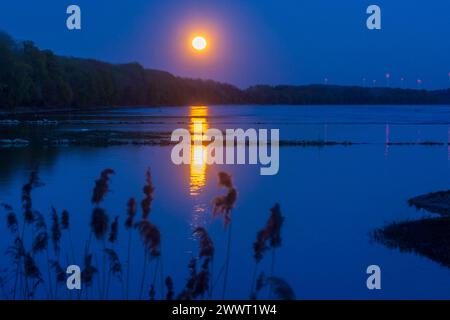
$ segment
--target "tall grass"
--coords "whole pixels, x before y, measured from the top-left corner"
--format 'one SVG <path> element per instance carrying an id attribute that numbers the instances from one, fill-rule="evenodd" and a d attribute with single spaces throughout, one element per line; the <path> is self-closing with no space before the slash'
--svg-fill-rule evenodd
<path id="1" fill-rule="evenodd" d="M 225 297 L 228 279 L 229 264 L 230 260 L 231 250 L 231 222 L 232 224 L 231 213 L 237 199 L 237 191 L 233 185 L 231 176 L 227 173 L 223 172 L 219 172 L 218 176 L 219 180 L 219 186 L 226 188 L 227 192 L 225 195 L 219 196 L 213 199 L 213 217 L 223 216 L 225 229 L 228 229 L 228 233 L 226 249 L 226 255 L 224 267 L 224 278 L 222 292 L 222 299 L 226 298 Z"/>
<path id="2" fill-rule="evenodd" d="M 143 198 L 140 202 L 142 216 L 136 221 L 137 203 L 134 198 L 128 199 L 122 225 L 120 215 L 111 219 L 102 205 L 110 189 L 111 178 L 114 173 L 113 169 L 104 169 L 93 186 L 91 201 L 93 205 L 89 225 L 89 234 L 84 247 L 84 254 L 79 257 L 82 262 L 81 280 L 82 288 L 77 295 L 70 294 L 65 288 L 67 278 L 65 267 L 76 262 L 76 252 L 71 234 L 70 213 L 66 210 L 59 211 L 54 207 L 49 205 L 48 222 L 45 215 L 33 208 L 32 192 L 36 187 L 41 186 L 37 170 L 32 171 L 28 180 L 22 188 L 22 216 L 17 215 L 13 207 L 7 204 L 1 204 L 6 214 L 6 226 L 12 238 L 12 243 L 7 250 L 7 254 L 11 259 L 11 267 L 5 271 L 12 276 L 6 276 L 0 271 L 0 284 L 1 292 L 7 299 L 32 299 L 37 298 L 60 299 L 109 299 L 109 293 L 113 283 L 121 287 L 121 293 L 123 298 L 174 299 L 186 300 L 197 299 L 208 299 L 218 296 L 224 299 L 226 295 L 229 273 L 229 267 L 232 256 L 231 244 L 232 240 L 232 214 L 237 198 L 237 191 L 230 174 L 219 172 L 219 186 L 225 189 L 226 193 L 213 199 L 212 215 L 217 218 L 221 216 L 226 232 L 226 248 L 223 265 L 215 280 L 213 272 L 214 260 L 216 254 L 213 240 L 205 226 L 196 226 L 193 230 L 193 236 L 198 242 L 198 250 L 188 263 L 188 275 L 184 286 L 177 295 L 175 284 L 171 276 L 164 277 L 161 242 L 162 233 L 157 225 L 150 219 L 155 190 L 150 169 L 146 170 Z M 278 299 L 290 299 L 296 297 L 286 281 L 275 275 L 276 250 L 281 246 L 281 230 L 284 220 L 279 204 L 275 204 L 271 209 L 266 225 L 258 232 L 253 248 L 255 267 L 252 276 L 251 299 L 257 299 L 263 288 L 269 288 L 269 297 L 273 296 Z M 144 258 L 139 281 L 132 297 L 131 272 L 137 269 L 132 263 L 132 235 L 136 231 L 142 244 Z M 256 280 L 259 263 L 270 249 L 272 253 L 271 265 L 268 278 L 262 271 Z M 122 263 L 118 244 L 125 239 L 126 263 Z M 121 225 L 127 232 L 127 236 L 122 240 L 120 231 Z M 221 291 L 217 290 L 216 281 L 223 280 Z M 153 272 L 149 281 L 147 280 L 149 272 Z"/>

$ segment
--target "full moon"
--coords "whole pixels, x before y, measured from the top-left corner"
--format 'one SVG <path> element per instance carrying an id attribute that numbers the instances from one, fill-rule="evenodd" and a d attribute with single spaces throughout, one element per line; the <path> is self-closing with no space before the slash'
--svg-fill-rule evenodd
<path id="1" fill-rule="evenodd" d="M 196 36 L 192 41 L 192 46 L 195 50 L 200 51 L 204 50 L 206 48 L 207 44 L 207 43 L 206 39 L 200 36 Z"/>

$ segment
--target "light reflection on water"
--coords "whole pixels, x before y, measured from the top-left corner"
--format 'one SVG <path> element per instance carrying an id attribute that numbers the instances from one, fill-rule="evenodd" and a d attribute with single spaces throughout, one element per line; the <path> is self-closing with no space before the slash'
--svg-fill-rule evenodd
<path id="1" fill-rule="evenodd" d="M 194 143 L 203 140 L 202 135 L 192 134 L 199 131 L 204 132 L 208 129 L 208 124 L 207 120 L 208 110 L 208 106 L 190 106 L 190 133 L 191 131 L 193 145 L 191 147 L 190 181 L 190 196 L 198 196 L 201 190 L 205 186 L 206 180 L 206 148 L 203 144 Z M 201 128 L 196 128 L 196 126 L 201 126 Z"/>
<path id="2" fill-rule="evenodd" d="M 206 184 L 207 174 L 207 168 L 206 159 L 207 155 L 206 148 L 202 143 L 204 139 L 203 135 L 196 134 L 199 132 L 205 132 L 208 128 L 208 123 L 207 119 L 208 113 L 208 106 L 191 106 L 189 110 L 190 120 L 190 124 L 189 128 L 192 135 L 191 156 L 191 162 L 189 166 L 190 174 L 190 195 L 195 198 L 199 196 Z M 194 204 L 191 225 L 192 229 L 200 225 L 205 225 L 205 215 L 207 211 L 207 204 L 200 199 L 196 199 Z"/>

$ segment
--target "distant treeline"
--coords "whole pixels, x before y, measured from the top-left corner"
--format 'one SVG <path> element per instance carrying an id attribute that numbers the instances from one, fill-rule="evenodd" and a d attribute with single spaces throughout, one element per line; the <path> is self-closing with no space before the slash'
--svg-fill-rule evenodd
<path id="1" fill-rule="evenodd" d="M 155 70 L 145 69 L 138 63 L 112 64 L 94 60 L 57 56 L 49 50 L 40 50 L 31 41 L 17 42 L 5 33 L 0 32 L 0 109 L 13 109 L 17 107 L 32 107 L 47 108 L 68 107 L 79 108 L 113 106 L 178 105 L 207 104 L 450 104 L 450 90 L 429 91 L 382 88 L 374 88 L 321 85 L 297 86 L 255 86 L 242 90 L 234 86 L 209 80 L 192 79 L 177 77 L 167 72 Z"/>

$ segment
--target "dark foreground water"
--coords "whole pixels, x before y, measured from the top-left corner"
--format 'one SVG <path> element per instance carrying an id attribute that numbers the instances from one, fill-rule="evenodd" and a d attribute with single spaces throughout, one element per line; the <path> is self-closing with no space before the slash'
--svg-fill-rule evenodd
<path id="1" fill-rule="evenodd" d="M 225 191 L 217 186 L 217 173 L 224 170 L 232 175 L 238 192 L 238 199 L 232 215 L 232 239 L 227 298 L 246 299 L 249 295 L 254 265 L 252 246 L 258 230 L 263 227 L 274 203 L 279 201 L 285 220 L 282 231 L 282 245 L 276 252 L 274 274 L 283 278 L 292 286 L 297 299 L 367 299 L 450 298 L 450 271 L 423 257 L 399 252 L 371 242 L 370 233 L 376 228 L 391 222 L 417 218 L 428 214 L 407 207 L 406 200 L 415 195 L 448 188 L 450 179 L 449 135 L 450 111 L 448 107 L 425 106 L 403 107 L 299 107 L 211 106 L 138 109 L 126 109 L 77 115 L 69 119 L 58 114 L 59 123 L 53 130 L 123 130 L 170 131 L 178 127 L 189 127 L 194 120 L 200 120 L 209 128 L 263 127 L 280 129 L 281 139 L 294 140 L 349 141 L 363 143 L 351 146 L 307 147 L 283 147 L 280 151 L 280 172 L 274 176 L 260 176 L 258 165 L 222 165 L 207 166 L 200 161 L 191 165 L 175 166 L 170 159 L 171 147 L 150 146 L 78 147 L 25 147 L 0 149 L 0 203 L 10 203 L 20 213 L 21 186 L 25 183 L 32 168 L 39 164 L 40 179 L 46 184 L 33 191 L 33 207 L 49 217 L 51 205 L 58 210 L 67 209 L 71 215 L 71 234 L 77 262 L 82 267 L 82 255 L 90 230 L 92 188 L 102 169 L 113 168 L 116 173 L 112 178 L 111 189 L 103 205 L 112 220 L 116 215 L 120 216 L 119 240 L 114 246 L 126 268 L 128 234 L 123 227 L 126 214 L 126 202 L 132 196 L 141 201 L 146 168 L 151 166 L 155 191 L 151 220 L 161 229 L 163 274 L 173 277 L 176 294 L 182 290 L 189 275 L 188 262 L 198 251 L 198 241 L 191 236 L 195 226 L 205 226 L 214 241 L 216 250 L 213 277 L 218 279 L 224 260 L 227 240 L 222 221 L 211 217 L 211 200 Z M 143 250 L 139 236 L 135 231 L 132 236 L 129 297 L 138 299 L 143 269 Z M 6 231 L 6 215 L 2 213 L 0 228 L 0 267 L 11 285 L 14 274 L 10 258 L 3 254 L 14 238 Z M 382 291 L 369 291 L 366 287 L 366 267 L 372 264 L 380 265 L 382 274 Z M 64 267 L 71 260 L 68 237 L 63 233 L 60 261 Z M 155 263 L 147 264 L 143 298 L 148 297 L 149 284 L 153 282 Z M 114 278 L 110 283 L 109 298 L 124 298 L 122 287 Z M 98 250 L 93 264 L 102 269 L 101 242 L 92 241 L 92 250 Z M 271 274 L 271 254 L 267 253 L 258 269 Z M 37 255 L 37 261 L 47 282 L 47 264 L 45 255 Z M 156 299 L 161 297 L 161 267 L 156 276 Z M 212 293 L 212 298 L 220 298 L 222 294 L 222 277 Z M 42 284 L 36 293 L 37 297 L 47 298 L 47 291 Z M 97 297 L 99 286 L 95 282 L 87 297 Z M 59 298 L 67 298 L 66 289 L 59 287 Z M 393 142 L 411 143 L 407 145 L 388 145 Z M 260 298 L 267 298 L 267 290 L 261 292 Z M 431 146 L 423 142 L 440 143 Z"/>

